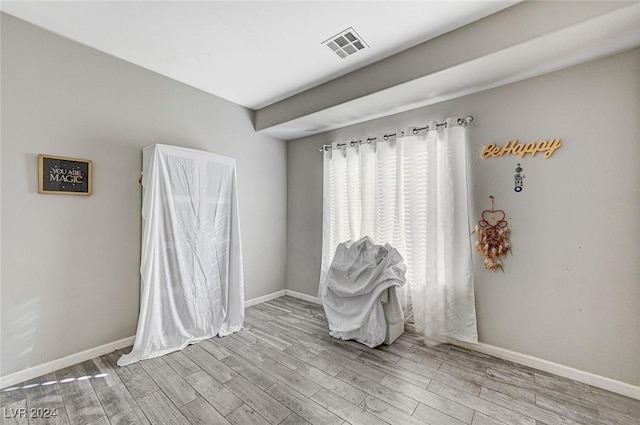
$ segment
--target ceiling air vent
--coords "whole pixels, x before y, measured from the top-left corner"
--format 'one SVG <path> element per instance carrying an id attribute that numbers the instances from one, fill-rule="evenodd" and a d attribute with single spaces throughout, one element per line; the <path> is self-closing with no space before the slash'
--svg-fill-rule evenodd
<path id="1" fill-rule="evenodd" d="M 366 43 L 351 26 L 345 30 L 331 37 L 322 43 L 322 44 L 326 45 L 336 54 L 343 59 L 369 46 Z"/>

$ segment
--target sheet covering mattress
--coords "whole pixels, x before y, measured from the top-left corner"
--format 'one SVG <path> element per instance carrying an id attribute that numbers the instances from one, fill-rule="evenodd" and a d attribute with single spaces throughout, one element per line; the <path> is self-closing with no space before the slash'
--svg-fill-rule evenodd
<path id="1" fill-rule="evenodd" d="M 163 355 L 216 335 L 224 336 L 240 330 L 244 319 L 244 288 L 239 218 L 237 205 L 235 160 L 203 151 L 167 145 L 152 145 L 143 150 L 143 235 L 141 259 L 141 296 L 140 313 L 135 342 L 131 353 L 120 358 L 117 365 L 124 366 L 141 360 Z"/>

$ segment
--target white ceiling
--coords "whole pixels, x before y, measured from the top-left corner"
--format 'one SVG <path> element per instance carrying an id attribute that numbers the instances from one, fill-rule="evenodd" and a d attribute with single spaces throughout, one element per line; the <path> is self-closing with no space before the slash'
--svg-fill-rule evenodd
<path id="1" fill-rule="evenodd" d="M 431 41 L 347 75 L 293 97 L 256 111 L 254 123 L 258 131 L 285 140 L 293 140 L 389 115 L 440 102 L 541 75 L 640 46 L 640 1 L 624 2 L 589 2 L 578 4 L 571 2 L 536 2 L 522 3 L 482 21 L 443 36 L 436 41 Z M 368 81 L 364 90 L 349 94 L 349 87 L 356 81 L 375 80 L 385 71 L 394 70 L 399 76 L 402 69 L 417 69 L 419 73 L 397 79 L 393 85 Z M 439 49 L 434 44 L 444 46 L 447 54 L 436 54 L 437 62 L 420 62 L 420 58 L 431 57 Z M 521 25 L 524 21 L 529 25 L 529 29 Z M 465 115 L 473 111 L 459 111 Z M 512 28 L 523 28 L 516 33 Z M 322 98 L 330 96 L 330 102 Z"/>
<path id="2" fill-rule="evenodd" d="M 2 1 L 0 7 L 5 12 L 68 38 L 252 109 L 258 109 L 368 65 L 413 46 L 513 5 L 516 1 L 343 1 L 338 2 L 318 1 L 171 1 L 110 1 L 104 2 L 86 1 L 64 2 Z M 342 60 L 320 43 L 348 27 L 353 27 L 370 47 Z"/>

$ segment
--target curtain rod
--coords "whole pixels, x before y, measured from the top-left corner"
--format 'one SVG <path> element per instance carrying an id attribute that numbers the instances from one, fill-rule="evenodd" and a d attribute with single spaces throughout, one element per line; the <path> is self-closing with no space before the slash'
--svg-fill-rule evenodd
<path id="1" fill-rule="evenodd" d="M 438 127 L 447 126 L 447 122 L 442 122 L 440 123 L 436 123 L 436 128 L 430 128 L 428 125 L 423 127 L 415 128 L 412 129 L 412 133 L 416 136 L 420 130 L 434 130 Z M 465 126 L 470 123 L 475 119 L 470 115 L 463 118 L 458 118 L 456 122 L 458 125 Z M 324 145 L 317 150 L 321 152 L 327 151 L 333 148 L 332 145 Z M 349 142 L 350 147 L 354 147 L 363 143 L 363 140 L 357 140 Z M 389 137 L 396 136 L 397 133 L 385 134 L 381 137 L 384 141 L 388 141 Z M 373 141 L 378 139 L 378 137 L 368 137 L 365 142 L 369 144 Z M 347 143 L 336 144 L 336 149 L 341 149 L 342 147 L 347 145 Z"/>

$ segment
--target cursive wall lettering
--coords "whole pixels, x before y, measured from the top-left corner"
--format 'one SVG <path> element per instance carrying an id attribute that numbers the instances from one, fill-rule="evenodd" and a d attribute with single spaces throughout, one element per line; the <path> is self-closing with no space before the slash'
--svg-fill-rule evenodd
<path id="1" fill-rule="evenodd" d="M 504 155 L 518 155 L 522 158 L 527 154 L 534 156 L 538 153 L 544 152 L 543 158 L 549 158 L 562 144 L 560 138 L 543 140 L 536 142 L 518 143 L 517 139 L 505 142 L 502 147 L 498 146 L 494 143 L 488 143 L 484 146 L 481 154 L 481 158 L 497 157 L 501 157 Z"/>

